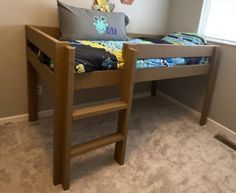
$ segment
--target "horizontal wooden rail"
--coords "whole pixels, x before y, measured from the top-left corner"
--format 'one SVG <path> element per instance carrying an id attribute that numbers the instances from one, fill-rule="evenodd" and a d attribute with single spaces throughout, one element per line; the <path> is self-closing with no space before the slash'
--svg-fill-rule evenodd
<path id="1" fill-rule="evenodd" d="M 41 26 L 31 26 L 38 29 L 42 31 L 55 38 L 59 38 L 60 34 L 60 30 L 59 27 L 55 27 Z M 156 38 L 161 38 L 165 36 L 160 34 L 159 35 L 155 34 L 149 34 L 133 33 L 127 33 L 128 37 L 135 38 L 145 37 Z"/>
<path id="2" fill-rule="evenodd" d="M 124 137 L 120 134 L 118 133 L 114 133 L 116 134 L 113 134 L 103 137 L 100 138 L 92 141 L 80 144 L 72 147 L 71 152 L 71 156 L 72 158 L 80 155 L 91 151 L 108 145 L 114 143 L 121 141 Z"/>
<path id="3" fill-rule="evenodd" d="M 40 30 L 54 38 L 56 38 L 58 40 L 60 37 L 60 29 L 57 27 L 52 27 L 38 26 L 32 26 Z"/>
<path id="4" fill-rule="evenodd" d="M 37 47 L 49 57 L 54 60 L 55 58 L 55 52 L 56 44 L 61 42 L 58 40 L 52 37 L 40 30 L 34 27 L 30 26 L 26 26 L 26 39 L 30 42 L 32 43 Z"/>
<path id="5" fill-rule="evenodd" d="M 81 107 L 75 110 L 74 109 L 72 116 L 74 121 L 75 120 L 85 118 L 97 115 L 99 115 L 103 114 L 117 111 L 125 109 L 127 109 L 128 105 L 127 103 L 120 101 L 115 101 L 113 102 L 109 102 L 104 104 L 96 105 L 85 107 Z"/>
<path id="6" fill-rule="evenodd" d="M 208 74 L 209 70 L 210 64 L 198 64 L 194 65 L 183 65 L 171 67 L 162 67 L 152 68 L 140 69 L 136 70 L 135 75 L 135 82 L 142 82 L 156 80 L 158 80 L 176 78 L 194 76 L 204 75 Z M 75 74 L 75 90 L 80 89 L 94 88 L 99 87 L 112 86 L 119 85 L 121 80 L 122 70 L 114 70 L 110 71 L 98 71 L 80 74 Z"/>
<path id="7" fill-rule="evenodd" d="M 157 80 L 169 79 L 185 77 L 194 76 L 205 75 L 209 73 L 209 70 L 210 64 L 198 64 L 194 65 L 183 65 L 171 67 L 167 67 L 151 68 L 136 70 L 135 82 L 141 82 Z"/>
<path id="8" fill-rule="evenodd" d="M 75 82 L 74 86 L 76 90 L 79 89 L 84 89 L 100 87 L 112 86 L 116 85 L 120 85 L 122 72 L 122 68 L 121 70 L 113 70 L 101 71 L 97 71 L 79 74 L 75 74 Z"/>
<path id="9" fill-rule="evenodd" d="M 40 63 L 36 54 L 29 48 L 27 48 L 27 59 L 33 66 L 37 71 L 38 73 L 44 81 L 48 84 L 51 89 L 52 89 L 54 85 L 53 72 L 49 67 L 44 64 Z"/>
<path id="10" fill-rule="evenodd" d="M 69 43 L 64 41 L 60 41 L 57 39 L 39 29 L 35 27 L 31 26 L 26 26 L 26 39 L 30 42 L 32 43 L 48 56 L 50 58 L 54 61 L 56 60 L 55 55 L 56 49 L 56 45 L 60 44 L 63 45 L 68 45 L 69 47 Z M 53 33 L 52 31 L 51 33 Z"/>
<path id="11" fill-rule="evenodd" d="M 144 59 L 149 58 L 167 58 L 186 57 L 196 57 L 211 56 L 212 54 L 213 49 L 215 46 L 208 45 L 198 46 L 189 46 L 160 44 L 128 44 L 131 48 L 135 49 L 138 53 L 137 57 L 140 58 Z"/>

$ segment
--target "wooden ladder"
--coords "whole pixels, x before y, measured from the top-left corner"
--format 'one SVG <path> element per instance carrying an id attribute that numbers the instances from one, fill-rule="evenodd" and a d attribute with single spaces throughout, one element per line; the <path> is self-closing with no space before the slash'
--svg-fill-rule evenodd
<path id="1" fill-rule="evenodd" d="M 56 55 L 57 61 L 55 61 L 54 78 L 55 76 L 54 85 L 54 130 L 53 175 L 54 184 L 62 184 L 64 191 L 70 188 L 70 163 L 71 159 L 85 153 L 110 144 L 115 143 L 115 151 L 114 158 L 120 165 L 124 164 L 126 145 L 128 125 L 133 93 L 136 57 L 136 51 L 127 45 L 124 45 L 123 50 L 125 64 L 120 77 L 120 100 L 98 105 L 80 108 L 73 110 L 74 84 L 74 74 L 73 70 L 74 66 L 74 56 L 75 52 L 74 48 L 67 46 L 62 46 L 57 48 Z M 73 146 L 71 142 L 72 121 L 95 116 L 107 113 L 115 112 L 115 111 L 119 112 L 117 128 L 116 132 L 110 135 L 84 143 Z"/>
<path id="2" fill-rule="evenodd" d="M 92 106 L 81 108 L 74 110 L 72 114 L 73 120 L 77 120 L 80 119 L 94 116 L 118 111 L 121 112 L 126 113 L 129 109 L 128 103 L 121 101 L 114 101 L 116 102 L 111 102 L 99 105 Z M 124 132 L 121 131 L 117 131 L 116 133 L 96 139 L 85 143 L 76 145 L 71 148 L 71 156 L 72 158 L 88 152 L 107 145 L 114 143 L 120 142 L 124 140 Z M 121 119 L 123 120 L 121 121 L 129 121 L 127 120 Z M 123 116 L 120 113 L 119 116 Z"/>

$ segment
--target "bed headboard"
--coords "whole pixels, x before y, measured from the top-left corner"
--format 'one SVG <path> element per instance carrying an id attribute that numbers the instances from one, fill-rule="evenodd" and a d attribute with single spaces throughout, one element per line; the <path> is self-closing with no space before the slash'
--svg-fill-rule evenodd
<path id="1" fill-rule="evenodd" d="M 60 32 L 58 27 L 54 27 L 38 26 L 33 26 L 35 27 L 46 33 L 51 36 L 58 39 L 60 35 Z M 133 38 L 142 37 L 158 38 L 160 38 L 164 37 L 164 35 L 152 34 L 144 34 L 132 33 L 128 33 L 128 36 Z"/>

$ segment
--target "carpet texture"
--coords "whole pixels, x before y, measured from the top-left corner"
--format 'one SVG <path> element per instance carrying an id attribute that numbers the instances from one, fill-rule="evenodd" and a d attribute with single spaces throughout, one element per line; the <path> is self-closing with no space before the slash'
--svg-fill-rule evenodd
<path id="1" fill-rule="evenodd" d="M 78 193 L 236 193 L 236 153 L 213 138 L 215 134 L 213 129 L 206 126 L 203 127 L 199 126 L 197 120 L 184 111 L 157 97 L 136 100 L 133 105 L 132 116 L 130 123 L 127 147 L 126 162 L 124 166 L 120 166 L 113 160 L 114 144 L 73 159 L 71 167 L 71 189 L 65 192 Z M 45 118 L 33 123 L 23 122 L 0 126 L 0 193 L 58 193 L 63 191 L 60 185 L 56 186 L 52 185 L 52 118 Z M 78 143 L 104 135 L 115 131 L 117 114 L 110 114 L 75 122 L 73 126 L 73 143 Z"/>

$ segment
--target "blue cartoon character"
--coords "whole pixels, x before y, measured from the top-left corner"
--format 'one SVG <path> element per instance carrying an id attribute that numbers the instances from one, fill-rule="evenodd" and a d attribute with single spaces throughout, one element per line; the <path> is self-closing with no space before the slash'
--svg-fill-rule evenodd
<path id="1" fill-rule="evenodd" d="M 96 30 L 97 30 L 99 34 L 104 34 L 104 33 L 106 30 L 108 25 L 107 22 L 106 18 L 104 16 L 100 16 L 99 18 L 99 16 L 95 16 L 94 19 L 94 25 L 96 26 Z"/>

